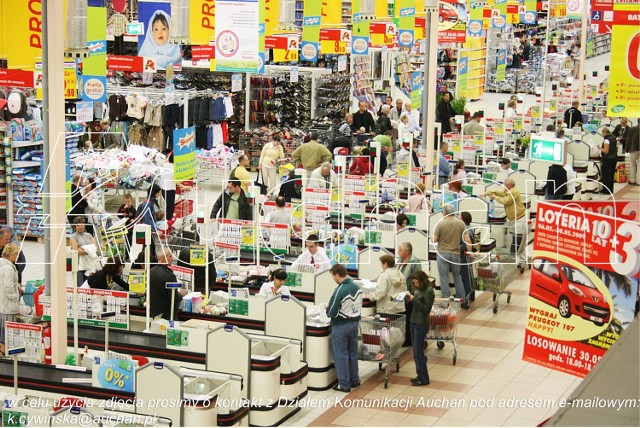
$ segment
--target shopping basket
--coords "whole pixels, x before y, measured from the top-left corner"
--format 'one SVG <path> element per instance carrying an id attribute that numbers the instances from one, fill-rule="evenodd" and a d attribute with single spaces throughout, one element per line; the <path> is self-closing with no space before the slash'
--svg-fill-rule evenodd
<path id="1" fill-rule="evenodd" d="M 373 316 L 365 317 L 360 320 L 359 325 L 359 359 L 365 361 L 377 361 L 379 364 L 379 370 L 385 370 L 384 387 L 388 388 L 388 381 L 392 364 L 396 362 L 396 372 L 399 372 L 400 366 L 399 352 L 405 338 L 406 316 L 399 314 L 388 314 L 380 313 Z"/>

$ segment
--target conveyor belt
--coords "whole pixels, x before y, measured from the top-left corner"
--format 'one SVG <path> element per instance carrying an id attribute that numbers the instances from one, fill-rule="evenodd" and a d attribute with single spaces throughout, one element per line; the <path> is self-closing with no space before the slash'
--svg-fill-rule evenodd
<path id="1" fill-rule="evenodd" d="M 200 364 L 205 365 L 205 355 L 200 353 L 188 352 L 171 349 L 166 349 L 166 337 L 161 335 L 148 334 L 123 330 L 109 329 L 109 349 L 112 351 L 130 355 L 139 355 L 152 358 Z M 91 327 L 81 326 L 79 330 L 78 342 L 81 349 L 87 346 L 91 349 L 103 351 L 105 334 L 104 329 L 96 327 Z M 73 346 L 73 326 L 68 326 L 68 346 Z"/>
<path id="2" fill-rule="evenodd" d="M 88 384 L 82 384 L 64 383 L 62 378 L 70 378 L 91 379 L 91 372 L 81 372 L 70 370 L 56 369 L 55 367 L 29 363 L 19 362 L 19 376 L 18 387 L 22 388 L 58 394 L 65 396 L 70 395 L 95 399 L 108 399 L 113 398 L 126 401 L 133 400 L 135 396 L 133 393 L 129 393 L 92 387 Z M 13 387 L 13 361 L 9 359 L 2 359 L 0 362 L 0 385 L 9 387 Z"/>

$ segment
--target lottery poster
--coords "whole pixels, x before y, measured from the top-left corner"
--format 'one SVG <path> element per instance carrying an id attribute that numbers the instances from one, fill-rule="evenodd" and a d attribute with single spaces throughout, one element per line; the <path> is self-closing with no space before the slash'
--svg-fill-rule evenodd
<path id="1" fill-rule="evenodd" d="M 611 212 L 625 211 L 629 218 L 600 215 L 605 210 L 586 201 L 568 201 L 564 204 L 539 201 L 537 208 L 528 309 L 523 360 L 584 378 L 633 321 L 638 285 L 638 274 L 640 266 L 640 225 L 637 220 L 640 203 L 627 201 L 611 208 Z"/>

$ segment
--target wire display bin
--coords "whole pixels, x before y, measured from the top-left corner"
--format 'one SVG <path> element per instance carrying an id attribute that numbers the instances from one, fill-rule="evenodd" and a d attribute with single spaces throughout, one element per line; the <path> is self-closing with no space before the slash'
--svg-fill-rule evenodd
<path id="1" fill-rule="evenodd" d="M 359 335 L 358 339 L 359 349 L 359 359 L 363 361 L 377 361 L 379 364 L 379 370 L 385 370 L 384 387 L 388 388 L 388 381 L 392 366 L 395 361 L 396 372 L 399 372 L 400 366 L 400 361 L 399 352 L 404 342 L 405 336 L 406 316 L 399 314 L 386 314 L 380 313 L 373 316 L 365 317 L 360 320 L 359 325 Z"/>
<path id="2" fill-rule="evenodd" d="M 496 314 L 498 310 L 499 296 L 503 294 L 507 294 L 507 303 L 510 303 L 512 293 L 504 289 L 516 278 L 518 268 L 515 257 L 516 256 L 504 254 L 487 254 L 483 257 L 476 257 L 479 259 L 476 265 L 476 289 L 489 291 L 493 293 L 493 313 Z"/>
<path id="3" fill-rule="evenodd" d="M 443 349 L 446 342 L 451 342 L 453 346 L 453 354 L 452 361 L 454 366 L 456 364 L 457 356 L 456 335 L 461 299 L 455 299 L 451 297 L 449 298 L 435 298 L 429 317 L 429 329 L 425 340 L 435 340 L 437 345 L 438 349 Z"/>

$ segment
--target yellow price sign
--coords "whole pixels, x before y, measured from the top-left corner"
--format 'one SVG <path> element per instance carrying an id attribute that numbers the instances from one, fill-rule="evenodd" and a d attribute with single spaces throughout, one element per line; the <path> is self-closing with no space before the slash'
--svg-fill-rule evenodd
<path id="1" fill-rule="evenodd" d="M 346 41 L 342 41 L 322 40 L 321 43 L 321 52 L 324 54 L 346 54 Z"/>
<path id="2" fill-rule="evenodd" d="M 77 81 L 77 77 L 76 73 L 75 68 L 71 69 L 68 68 L 64 70 L 64 85 L 65 99 L 74 99 L 78 98 Z"/>
<path id="3" fill-rule="evenodd" d="M 403 163 L 398 163 L 397 168 L 398 166 L 398 177 L 408 177 L 409 175 L 409 164 L 405 162 L 401 162 Z"/>
<path id="4" fill-rule="evenodd" d="M 299 57 L 298 50 L 273 49 L 273 62 L 297 62 Z"/>

